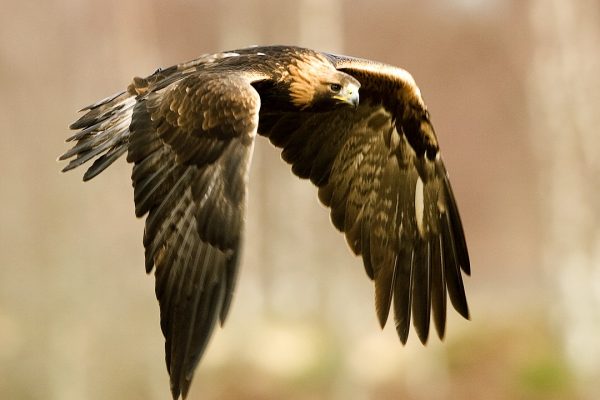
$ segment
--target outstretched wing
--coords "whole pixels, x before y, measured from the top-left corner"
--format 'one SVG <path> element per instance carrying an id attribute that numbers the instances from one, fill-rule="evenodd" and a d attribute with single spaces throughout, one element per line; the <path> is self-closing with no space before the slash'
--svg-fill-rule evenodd
<path id="1" fill-rule="evenodd" d="M 195 368 L 200 359 L 217 321 L 224 322 L 231 302 L 237 274 L 239 252 L 245 205 L 245 196 L 249 164 L 257 128 L 260 97 L 251 84 L 257 77 L 241 72 L 195 73 L 195 64 L 207 62 L 206 58 L 160 71 L 145 79 L 137 78 L 127 91 L 89 107 L 89 112 L 71 127 L 83 130 L 71 138 L 79 142 L 61 158 L 76 157 L 65 169 L 70 169 L 100 155 L 83 179 L 91 179 L 126 151 L 128 161 L 134 163 L 132 175 L 136 216 L 147 215 L 144 236 L 146 267 L 148 273 L 155 267 L 156 293 L 160 305 L 162 330 L 166 340 L 166 363 L 170 375 L 173 397 L 186 396 Z"/>
<path id="2" fill-rule="evenodd" d="M 148 214 L 144 234 L 147 272 L 156 267 L 156 294 L 161 308 L 161 327 L 166 339 L 166 360 L 171 379 L 171 389 L 176 399 L 181 391 L 185 398 L 195 368 L 201 357 L 217 319 L 224 323 L 232 297 L 238 266 L 239 247 L 244 214 L 247 177 L 258 120 L 260 98 L 247 79 L 232 75 L 192 75 L 162 91 L 150 93 L 135 106 L 131 127 L 131 135 L 127 159 L 134 164 L 132 176 L 137 217 Z"/>
<path id="3" fill-rule="evenodd" d="M 292 165 L 293 172 L 302 178 L 308 178 L 319 187 L 319 199 L 331 209 L 331 219 L 336 228 L 344 232 L 353 253 L 362 256 L 366 271 L 375 284 L 376 311 L 381 325 L 385 325 L 392 302 L 397 331 L 402 342 L 406 342 L 411 318 L 421 341 L 427 342 L 431 309 L 439 336 L 444 337 L 447 294 L 458 313 L 468 318 L 469 314 L 460 270 L 469 273 L 469 261 L 463 230 L 446 171 L 438 152 L 437 141 L 417 87 L 408 73 L 397 68 L 362 60 L 327 55 L 337 68 L 353 76 L 361 82 L 360 105 L 357 109 L 343 108 L 324 113 L 271 112 L 265 107 L 261 110 L 259 133 L 268 137 L 275 146 L 283 148 L 282 158 Z"/>

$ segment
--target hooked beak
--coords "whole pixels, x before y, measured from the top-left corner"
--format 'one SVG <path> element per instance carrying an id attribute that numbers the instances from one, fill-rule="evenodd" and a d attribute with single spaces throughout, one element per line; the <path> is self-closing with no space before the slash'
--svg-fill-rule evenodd
<path id="1" fill-rule="evenodd" d="M 353 84 L 349 84 L 346 88 L 342 90 L 339 94 L 333 97 L 335 99 L 339 101 L 349 105 L 355 108 L 357 108 L 359 104 L 359 86 Z"/>

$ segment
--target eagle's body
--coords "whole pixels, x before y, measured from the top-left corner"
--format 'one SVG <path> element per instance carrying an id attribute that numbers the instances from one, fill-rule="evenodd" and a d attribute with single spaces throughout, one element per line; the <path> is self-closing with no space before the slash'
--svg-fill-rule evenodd
<path id="1" fill-rule="evenodd" d="M 194 61 L 159 70 L 146 78 L 136 78 L 126 91 L 83 109 L 88 112 L 70 127 L 81 131 L 69 139 L 78 141 L 61 159 L 74 157 L 64 170 L 72 169 L 96 157 L 83 179 L 90 180 L 123 154 L 134 164 L 132 176 L 137 217 L 147 215 L 144 236 L 147 273 L 155 268 L 157 296 L 161 312 L 161 327 L 166 339 L 166 357 L 173 397 L 186 396 L 195 368 L 202 355 L 217 320 L 225 321 L 236 282 L 249 166 L 256 133 L 268 137 L 299 177 L 309 179 L 319 188 L 319 199 L 331 209 L 332 223 L 344 233 L 353 253 L 361 255 L 368 275 L 375 283 L 376 310 L 381 326 L 385 324 L 392 302 L 397 331 L 402 342 L 406 342 L 411 318 L 421 341 L 427 341 L 431 309 L 439 337 L 444 336 L 447 293 L 455 309 L 468 319 L 468 309 L 460 272 L 469 273 L 469 261 L 462 226 L 428 113 L 415 82 L 407 71 L 375 62 L 322 53 L 295 47 L 274 46 L 250 48 L 203 56 Z"/>

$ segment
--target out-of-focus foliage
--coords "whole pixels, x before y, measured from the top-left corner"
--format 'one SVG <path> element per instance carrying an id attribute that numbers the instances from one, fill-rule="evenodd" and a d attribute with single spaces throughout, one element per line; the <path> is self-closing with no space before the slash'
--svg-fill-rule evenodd
<path id="1" fill-rule="evenodd" d="M 80 170 L 63 176 L 55 159 L 66 147 L 63 142 L 79 108 L 125 88 L 132 77 L 206 53 L 253 44 L 290 43 L 371 58 L 404 67 L 413 73 L 429 106 L 462 214 L 472 259 L 473 277 L 466 280 L 473 321 L 463 321 L 452 313 L 444 343 L 433 337 L 425 348 L 414 337 L 402 348 L 391 325 L 380 333 L 374 312 L 372 286 L 362 268 L 361 261 L 351 256 L 342 236 L 334 231 L 310 184 L 297 180 L 264 139 L 258 143 L 251 179 L 244 259 L 236 298 L 224 329 L 217 331 L 196 374 L 190 399 L 445 399 L 468 398 L 503 399 L 556 399 L 586 397 L 591 393 L 589 374 L 582 378 L 569 356 L 565 330 L 556 327 L 574 309 L 554 292 L 552 267 L 545 258 L 549 225 L 547 181 L 541 179 L 548 165 L 540 156 L 546 136 L 535 130 L 541 125 L 534 100 L 545 95 L 533 81 L 539 48 L 553 48 L 572 37 L 558 32 L 544 36 L 534 29 L 536 7 L 533 0 L 391 1 L 304 1 L 250 0 L 237 2 L 187 1 L 58 1 L 30 2 L 4 0 L 0 20 L 0 399 L 167 399 L 168 386 L 153 278 L 143 275 L 142 222 L 134 218 L 129 166 L 122 160 L 89 183 L 82 184 Z M 570 11 L 600 24 L 599 10 L 584 2 Z M 599 52 L 576 53 L 572 56 L 598 64 Z M 588 121 L 589 115 L 569 114 L 570 119 Z M 597 197 L 599 191 L 591 186 L 585 192 Z M 551 0 L 552 8 L 570 0 Z M 600 106 L 597 96 L 585 101 Z M 569 82 L 556 81 L 556 91 Z"/>

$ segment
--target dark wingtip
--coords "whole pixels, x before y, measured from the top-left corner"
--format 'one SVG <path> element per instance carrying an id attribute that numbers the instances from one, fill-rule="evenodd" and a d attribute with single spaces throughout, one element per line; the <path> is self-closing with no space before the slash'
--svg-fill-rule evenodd
<path id="1" fill-rule="evenodd" d="M 177 373 L 176 375 L 170 377 L 170 387 L 173 400 L 178 400 L 181 398 L 184 400 L 187 398 L 188 393 L 191 382 L 191 379 L 187 379 L 182 373 L 180 377 Z"/>
<path id="2" fill-rule="evenodd" d="M 61 171 L 63 173 L 71 170 L 75 168 L 78 165 L 71 162 L 65 166 Z"/>
<path id="3" fill-rule="evenodd" d="M 422 330 L 416 329 L 418 337 L 423 345 L 426 345 L 428 340 L 429 334 L 429 330 L 428 328 L 424 330 Z"/>
<path id="4" fill-rule="evenodd" d="M 390 311 L 393 296 L 394 272 L 392 268 L 380 268 L 375 277 L 375 303 L 376 313 L 382 330 L 385 327 Z"/>
<path id="5" fill-rule="evenodd" d="M 396 326 L 396 330 L 398 334 L 400 340 L 403 345 L 406 345 L 408 339 L 409 331 L 409 324 L 398 324 L 397 322 Z"/>
<path id="6" fill-rule="evenodd" d="M 90 180 L 99 174 L 100 171 L 92 170 L 88 169 L 83 176 L 83 181 L 85 182 Z"/>
<path id="7" fill-rule="evenodd" d="M 180 391 L 179 386 L 172 381 L 171 384 L 171 392 L 173 400 L 178 400 L 180 397 Z M 185 400 L 185 395 L 184 398 Z"/>
<path id="8" fill-rule="evenodd" d="M 470 320 L 471 318 L 470 311 L 467 303 L 465 302 L 464 306 L 464 310 L 461 312 L 460 310 L 459 312 L 465 319 Z"/>
<path id="9" fill-rule="evenodd" d="M 380 324 L 381 329 L 384 329 L 385 325 L 386 325 L 389 314 L 389 307 L 387 310 L 381 309 L 376 307 L 376 312 L 379 324 Z"/>
<path id="10" fill-rule="evenodd" d="M 460 267 L 463 272 L 468 276 L 471 276 L 471 270 L 470 263 L 468 259 L 468 254 L 467 256 L 467 261 L 463 263 L 461 263 Z"/>
<path id="11" fill-rule="evenodd" d="M 415 312 L 413 315 L 413 324 L 418 336 L 420 341 L 424 345 L 427 343 L 429 335 L 430 325 L 430 317 L 429 313 L 421 318 L 416 317 L 420 314 Z M 419 318 L 416 321 L 415 318 Z"/>
<path id="12" fill-rule="evenodd" d="M 183 386 L 181 391 L 182 399 L 185 400 L 187 397 L 191 381 L 185 378 L 182 386 Z"/>
<path id="13" fill-rule="evenodd" d="M 466 298 L 464 295 L 456 299 L 452 298 L 453 297 L 450 298 L 454 308 L 461 316 L 468 320 L 470 320 L 470 313 Z"/>
<path id="14" fill-rule="evenodd" d="M 438 336 L 440 340 L 444 340 L 445 334 L 445 324 L 441 325 L 437 325 L 436 323 L 436 329 Z"/>

